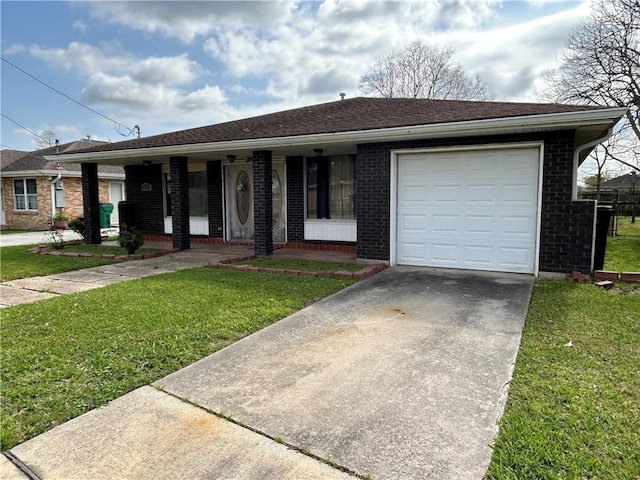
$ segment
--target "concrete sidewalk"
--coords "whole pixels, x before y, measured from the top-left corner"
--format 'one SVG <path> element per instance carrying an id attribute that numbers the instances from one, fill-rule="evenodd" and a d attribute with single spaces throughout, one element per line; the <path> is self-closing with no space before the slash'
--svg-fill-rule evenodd
<path id="1" fill-rule="evenodd" d="M 534 280 L 527 276 L 431 272 L 426 269 L 393 267 L 319 302 L 153 384 L 144 387 L 13 448 L 8 454 L 35 478 L 149 479 L 164 478 L 205 479 L 247 479 L 354 478 L 397 479 L 480 480 L 491 458 L 490 444 L 498 428 Z M 0 465 L 0 476 L 14 474 L 12 464 Z"/>
<path id="2" fill-rule="evenodd" d="M 155 258 L 129 261 L 50 275 L 8 281 L 0 283 L 0 308 L 24 304 L 55 297 L 61 295 L 85 291 L 133 279 L 167 273 L 189 268 L 207 265 L 210 261 L 219 261 L 252 254 L 252 249 L 241 247 L 237 247 L 232 250 L 228 249 L 222 252 L 193 250 L 182 251 Z"/>

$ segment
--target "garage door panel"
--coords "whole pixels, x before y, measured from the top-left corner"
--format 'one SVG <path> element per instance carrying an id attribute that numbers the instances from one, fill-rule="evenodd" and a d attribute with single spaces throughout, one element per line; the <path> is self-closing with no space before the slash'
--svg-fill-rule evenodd
<path id="1" fill-rule="evenodd" d="M 443 265 L 455 265 L 459 260 L 459 247 L 457 243 L 432 243 L 429 245 L 431 254 L 427 256 L 427 260 L 433 262 L 437 262 Z"/>
<path id="2" fill-rule="evenodd" d="M 435 185 L 433 188 L 433 193 L 431 201 L 436 204 L 456 204 L 460 203 L 461 189 L 459 185 Z"/>
<path id="3" fill-rule="evenodd" d="M 438 234 L 440 233 L 449 234 L 458 232 L 459 227 L 460 223 L 460 215 L 449 214 L 451 215 L 435 214 L 431 216 L 431 222 L 432 228 L 429 229 L 431 233 Z"/>
<path id="4" fill-rule="evenodd" d="M 408 261 L 412 261 L 414 265 L 427 265 L 423 262 L 425 262 L 424 257 L 427 250 L 427 246 L 425 242 L 420 243 L 404 242 L 401 247 L 402 251 L 402 256 Z"/>
<path id="5" fill-rule="evenodd" d="M 506 235 L 521 236 L 528 238 L 535 232 L 535 219 L 530 216 L 524 215 L 520 216 L 508 215 L 501 216 L 501 232 Z"/>
<path id="6" fill-rule="evenodd" d="M 521 183 L 517 184 L 503 185 L 501 189 L 501 201 L 506 204 L 514 205 L 518 204 L 523 205 L 526 209 L 533 202 L 535 202 L 537 195 L 537 191 L 533 186 Z"/>
<path id="7" fill-rule="evenodd" d="M 421 235 L 427 233 L 426 227 L 429 222 L 426 216 L 421 214 L 406 214 L 401 217 L 400 226 L 404 232 L 404 238 L 412 235 L 421 234 Z"/>
<path id="8" fill-rule="evenodd" d="M 493 222 L 497 219 L 495 215 L 466 215 L 464 225 L 464 234 L 471 235 L 492 234 L 494 230 L 492 227 Z"/>
<path id="9" fill-rule="evenodd" d="M 442 154 L 422 154 L 400 155 L 398 161 L 397 263 L 403 264 L 532 273 L 534 269 L 537 232 L 538 164 L 539 149 L 519 149 L 476 152 L 453 152 Z"/>
<path id="10" fill-rule="evenodd" d="M 427 200 L 427 189 L 423 186 L 416 186 L 408 185 L 401 193 L 400 199 L 407 204 L 407 206 L 419 204 L 424 204 Z"/>

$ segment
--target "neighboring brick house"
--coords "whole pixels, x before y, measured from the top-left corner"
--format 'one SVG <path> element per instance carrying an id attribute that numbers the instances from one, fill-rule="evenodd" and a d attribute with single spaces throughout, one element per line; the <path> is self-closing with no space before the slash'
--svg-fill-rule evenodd
<path id="1" fill-rule="evenodd" d="M 406 99 L 353 98 L 214 125 L 89 148 L 48 159 L 82 164 L 89 243 L 99 243 L 97 180 L 97 165 L 123 165 L 126 172 L 127 218 L 150 238 L 170 238 L 176 248 L 188 249 L 192 242 L 252 242 L 257 255 L 268 256 L 279 243 L 290 247 L 354 251 L 359 259 L 385 260 L 392 264 L 524 273 L 592 271 L 596 202 L 577 200 L 577 168 L 594 146 L 606 138 L 626 109 L 565 105 Z"/>
<path id="2" fill-rule="evenodd" d="M 48 229 L 56 212 L 63 212 L 71 219 L 83 216 L 83 201 L 82 182 L 80 164 L 62 164 L 44 159 L 45 155 L 68 152 L 93 146 L 105 144 L 102 142 L 81 140 L 41 150 L 28 152 L 4 149 L 0 151 L 1 169 L 0 174 L 1 186 L 2 214 L 0 220 L 1 228 L 36 230 Z M 124 170 L 119 166 L 101 166 L 98 173 L 99 181 L 99 201 L 103 203 L 124 200 Z"/>

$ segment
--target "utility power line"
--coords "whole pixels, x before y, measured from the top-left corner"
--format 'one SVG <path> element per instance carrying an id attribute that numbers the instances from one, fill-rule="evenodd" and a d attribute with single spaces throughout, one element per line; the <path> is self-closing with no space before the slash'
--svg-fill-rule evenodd
<path id="1" fill-rule="evenodd" d="M 3 113 L 0 113 L 0 115 L 16 125 L 44 141 L 48 141 L 48 139 L 46 139 L 40 135 L 34 132 L 28 128 L 9 117 Z"/>
<path id="2" fill-rule="evenodd" d="M 99 116 L 113 123 L 115 128 L 116 132 L 123 136 L 129 136 L 136 132 L 139 139 L 140 135 L 140 129 L 138 125 L 130 128 L 112 119 L 90 107 L 74 99 L 52 86 L 29 73 L 3 57 L 0 57 L 0 59 L 24 74 L 36 81 L 69 100 Z M 120 132 L 120 127 L 124 127 L 129 131 L 126 135 Z"/>

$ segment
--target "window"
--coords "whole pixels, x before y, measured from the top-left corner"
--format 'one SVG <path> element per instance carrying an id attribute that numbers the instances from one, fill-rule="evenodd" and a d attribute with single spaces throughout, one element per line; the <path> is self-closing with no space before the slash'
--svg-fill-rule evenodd
<path id="1" fill-rule="evenodd" d="M 355 204 L 355 155 L 342 155 L 342 156 L 322 157 L 311 158 L 307 159 L 307 219 L 356 219 Z"/>
<path id="2" fill-rule="evenodd" d="M 36 179 L 15 179 L 13 184 L 14 186 L 14 204 L 15 210 L 28 211 L 37 211 L 37 186 Z"/>
<path id="3" fill-rule="evenodd" d="M 207 216 L 208 209 L 207 194 L 207 185 L 206 172 L 203 171 L 199 172 L 188 172 L 188 179 L 189 201 L 189 215 L 193 217 L 198 216 Z M 171 205 L 171 179 L 170 174 L 165 173 L 165 204 L 166 216 L 172 216 Z"/>

